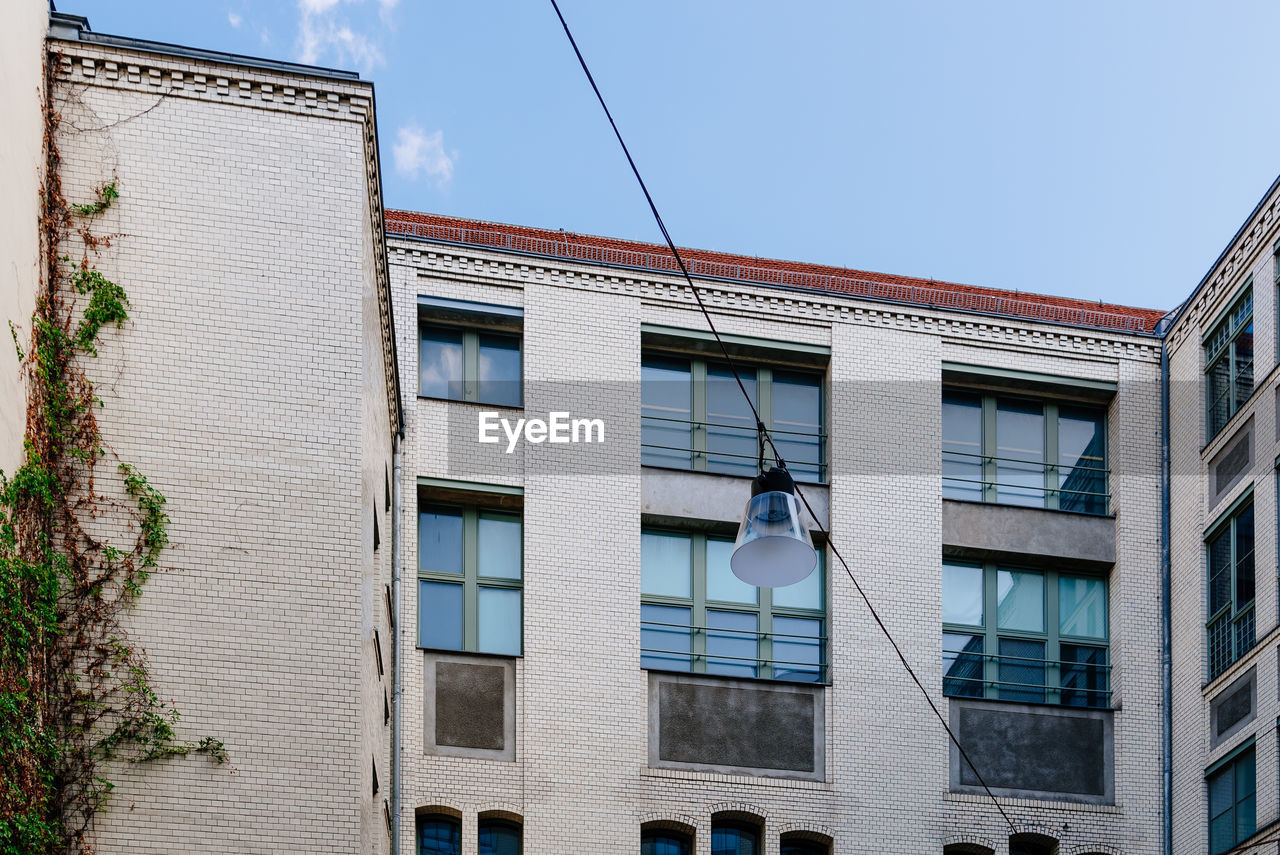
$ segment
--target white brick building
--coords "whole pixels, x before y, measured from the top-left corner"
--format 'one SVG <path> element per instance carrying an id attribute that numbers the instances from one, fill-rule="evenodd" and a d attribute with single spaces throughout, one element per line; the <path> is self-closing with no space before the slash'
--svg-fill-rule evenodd
<path id="1" fill-rule="evenodd" d="M 1276 364 L 1276 187 L 1176 314 L 690 250 L 694 278 L 806 496 L 909 662 L 929 697 L 914 684 L 829 548 L 811 582 L 771 592 L 745 588 L 724 564 L 757 466 L 754 428 L 693 297 L 662 247 L 382 209 L 371 85 L 347 73 L 102 36 L 62 14 L 47 42 L 62 67 L 55 100 L 73 132 L 59 136 L 67 190 L 77 199 L 114 173 L 122 190 L 103 227 L 122 234 L 101 265 L 130 292 L 132 320 L 95 361 L 104 437 L 168 496 L 173 545 L 130 621 L 162 693 L 182 711 L 181 736 L 213 734 L 226 743 L 230 767 L 191 758 L 112 768 L 117 794 L 94 826 L 98 852 L 701 853 L 1206 853 L 1264 838 L 1280 816 L 1276 620 L 1276 532 L 1274 372 L 1251 367 Z M 479 442 L 484 412 L 514 421 L 562 413 L 603 422 L 603 442 Z M 929 702 L 948 720 L 999 806 L 946 738 Z"/>

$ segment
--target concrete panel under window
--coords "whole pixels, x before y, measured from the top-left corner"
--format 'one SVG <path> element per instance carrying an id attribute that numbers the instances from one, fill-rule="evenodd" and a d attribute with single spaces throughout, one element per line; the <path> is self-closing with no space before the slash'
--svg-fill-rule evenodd
<path id="1" fill-rule="evenodd" d="M 709 527 L 725 527 L 735 533 L 750 493 L 750 479 L 709 473 L 644 467 L 642 471 L 642 513 L 647 524 L 675 525 L 688 530 L 691 522 L 702 523 Z M 829 488 L 824 485 L 802 483 L 801 488 L 817 516 L 816 523 L 829 530 Z M 805 514 L 810 530 L 817 530 L 817 525 Z"/>
<path id="2" fill-rule="evenodd" d="M 1104 569 L 1114 564 L 1116 553 L 1115 523 L 1113 518 L 1042 509 L 950 500 L 943 500 L 943 551 L 945 556 L 966 558 L 972 560 L 1008 560 L 1025 561 L 1029 558 L 1052 559 L 1054 566 Z"/>
<path id="3" fill-rule="evenodd" d="M 1211 733 L 1211 746 L 1215 747 L 1230 738 L 1255 719 L 1256 713 L 1256 668 L 1252 668 L 1210 701 Z"/>
<path id="4" fill-rule="evenodd" d="M 649 677 L 649 766 L 821 781 L 825 779 L 825 711 L 823 687 L 721 679 L 650 672 Z"/>
<path id="5" fill-rule="evenodd" d="M 951 699 L 950 720 L 957 737 L 993 792 L 1001 796 L 1101 804 L 1114 804 L 1114 758 L 1113 713 L 1109 711 Z M 954 792 L 981 794 L 985 793 L 977 776 L 952 744 L 950 748 L 950 789 Z"/>
<path id="6" fill-rule="evenodd" d="M 438 653 L 426 653 L 425 657 L 424 744 L 426 753 L 514 761 L 515 732 L 515 672 L 513 659 Z"/>
<path id="7" fill-rule="evenodd" d="M 1211 504 L 1215 504 L 1234 486 L 1239 482 L 1250 469 L 1253 461 L 1253 423 L 1251 418 L 1240 430 L 1235 438 L 1228 444 L 1210 461 L 1209 466 L 1213 494 Z"/>

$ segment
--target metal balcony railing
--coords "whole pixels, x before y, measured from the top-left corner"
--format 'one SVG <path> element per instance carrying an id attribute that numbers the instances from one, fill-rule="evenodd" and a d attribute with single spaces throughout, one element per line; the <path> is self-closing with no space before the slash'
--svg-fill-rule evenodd
<path id="1" fill-rule="evenodd" d="M 824 635 L 802 635 L 689 625 L 641 620 L 641 628 L 683 642 L 680 647 L 641 647 L 642 661 L 648 667 L 665 670 L 765 678 L 797 682 L 828 683 L 827 647 L 828 637 Z M 754 642 L 757 656 L 745 656 L 714 649 L 717 642 L 735 645 Z M 794 652 L 786 658 L 773 655 L 775 645 Z"/>
<path id="2" fill-rule="evenodd" d="M 1011 700 L 1033 703 L 1046 703 L 1095 708 L 1111 707 L 1110 664 L 1012 656 L 996 654 L 958 651 L 944 654 L 943 690 L 945 696 Z"/>
<path id="3" fill-rule="evenodd" d="M 1111 495 L 1108 491 L 1110 472 L 1108 467 L 1080 464 L 1066 465 L 1032 459 L 1004 457 L 943 449 L 942 454 L 944 492 L 948 486 L 962 496 L 986 502 L 1007 502 L 1026 504 L 1027 499 L 1040 499 L 1040 506 L 1100 515 L 1108 513 Z M 1024 475 L 1026 480 L 1000 480 L 1011 475 Z M 965 474 L 947 474 L 949 470 Z"/>
<path id="4" fill-rule="evenodd" d="M 758 457 L 756 428 L 752 425 L 650 415 L 642 415 L 641 449 L 643 462 L 648 465 L 711 471 L 727 474 L 755 474 Z M 806 431 L 771 428 L 768 432 L 785 457 L 788 469 L 798 481 L 826 482 L 825 450 L 827 435 L 824 431 Z M 670 437 L 682 439 L 681 444 L 667 444 L 659 440 Z M 766 461 L 771 462 L 774 455 L 766 446 Z"/>

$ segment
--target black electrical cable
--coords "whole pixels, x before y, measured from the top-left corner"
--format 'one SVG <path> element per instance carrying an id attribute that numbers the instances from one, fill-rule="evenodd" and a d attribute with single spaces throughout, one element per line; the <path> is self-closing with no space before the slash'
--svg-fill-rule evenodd
<path id="1" fill-rule="evenodd" d="M 550 1 L 583 70 L 609 122 L 650 208 L 652 214 L 713 335 L 756 421 L 757 431 L 773 452 L 777 465 L 784 469 L 786 465 L 761 419 L 755 404 L 747 391 L 735 364 L 708 311 L 697 286 L 693 283 L 684 262 L 661 217 L 650 193 L 561 11 L 556 0 Z M 924 697 L 949 737 L 1013 833 L 1017 833 L 1017 828 L 957 738 L 931 696 L 910 665 L 905 655 L 838 550 L 829 532 L 822 525 L 797 484 L 795 492 L 849 577 L 877 625 L 893 648 L 903 666 Z"/>

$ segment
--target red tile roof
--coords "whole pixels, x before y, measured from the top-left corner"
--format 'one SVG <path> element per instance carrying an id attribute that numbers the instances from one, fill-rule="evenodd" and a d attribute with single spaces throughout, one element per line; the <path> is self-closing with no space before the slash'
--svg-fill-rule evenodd
<path id="1" fill-rule="evenodd" d="M 911 304 L 1046 321 L 1091 328 L 1134 333 L 1152 333 L 1165 312 L 1075 299 L 1004 290 L 798 262 L 760 258 L 681 247 L 680 252 L 691 275 L 761 283 Z M 405 211 L 385 211 L 387 233 L 492 248 L 501 250 L 619 266 L 675 272 L 679 270 L 668 248 L 663 245 Z"/>

